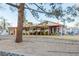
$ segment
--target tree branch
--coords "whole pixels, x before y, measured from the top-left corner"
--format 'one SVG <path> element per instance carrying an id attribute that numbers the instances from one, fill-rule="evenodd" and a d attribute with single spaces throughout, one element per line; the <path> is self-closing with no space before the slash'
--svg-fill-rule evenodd
<path id="1" fill-rule="evenodd" d="M 29 5 L 26 5 L 27 7 L 24 8 L 27 9 L 32 10 L 37 12 L 44 13 L 43 11 L 39 11 L 31 8 L 29 7 L 28 6 Z M 7 4 L 14 7 L 18 8 L 20 7 L 11 3 L 5 3 Z"/>
<path id="2" fill-rule="evenodd" d="M 27 7 L 24 8 L 27 9 L 38 12 L 42 13 L 46 13 L 43 11 L 36 10 L 31 8 L 26 4 Z"/>
<path id="3" fill-rule="evenodd" d="M 27 7 L 24 8 L 27 9 L 35 11 L 41 13 L 52 14 L 50 13 L 45 11 L 36 4 L 35 5 L 39 7 L 42 11 L 36 10 L 31 8 L 26 4 Z M 14 7 L 18 8 L 20 7 L 11 3 L 5 3 L 7 4 Z"/>
<path id="4" fill-rule="evenodd" d="M 14 7 L 18 8 L 20 7 L 11 3 L 5 3 L 7 4 Z"/>
<path id="5" fill-rule="evenodd" d="M 44 10 L 39 6 L 35 3 L 32 3 L 35 5 L 44 12 L 47 13 L 49 13 Z"/>
<path id="6" fill-rule="evenodd" d="M 36 12 L 48 14 L 52 14 L 52 12 L 47 12 L 43 10 L 41 11 L 30 8 L 26 3 L 27 8 L 26 6 L 25 9 L 28 9 Z"/>
<path id="7" fill-rule="evenodd" d="M 32 4 L 36 5 L 39 9 L 41 9 L 43 13 L 50 14 L 52 14 L 52 12 L 48 12 L 46 11 L 35 3 Z"/>

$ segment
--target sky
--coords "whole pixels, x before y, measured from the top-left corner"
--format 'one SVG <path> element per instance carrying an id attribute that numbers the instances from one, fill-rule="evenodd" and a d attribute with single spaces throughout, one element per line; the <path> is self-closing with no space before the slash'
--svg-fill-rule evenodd
<path id="1" fill-rule="evenodd" d="M 8 20 L 6 21 L 8 22 L 12 25 L 11 26 L 15 27 L 13 26 L 17 26 L 17 22 L 18 16 L 17 10 L 15 11 L 11 11 L 9 7 L 11 7 L 5 4 L 1 4 L 0 8 L 1 6 L 0 11 L 0 17 L 3 17 Z M 30 12 L 31 11 L 26 10 L 27 12 L 26 11 L 26 16 L 25 16 L 28 21 L 29 22 L 33 22 L 35 24 L 41 23 L 35 19 Z M 55 18 L 54 20 L 54 18 L 50 18 L 46 17 L 42 14 L 40 14 L 40 20 L 46 20 L 54 22 L 58 22 L 59 21 Z M 68 26 L 74 26 L 75 23 L 79 22 L 78 20 L 79 18 L 77 17 L 75 22 L 65 24 Z M 66 3 L 64 5 L 63 3 L 63 8 L 66 8 L 68 6 L 72 6 L 74 4 L 70 3 L 71 4 Z M 32 6 L 32 8 L 37 8 L 34 6 Z M 47 6 L 46 6 L 47 8 L 49 7 Z"/>

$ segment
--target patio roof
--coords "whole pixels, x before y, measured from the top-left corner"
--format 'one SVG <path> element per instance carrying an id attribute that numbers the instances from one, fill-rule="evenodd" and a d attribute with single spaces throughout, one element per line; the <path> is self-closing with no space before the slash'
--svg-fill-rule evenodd
<path id="1" fill-rule="evenodd" d="M 41 23 L 36 25 L 37 24 L 28 24 L 28 23 L 23 25 L 24 28 L 37 27 L 42 27 L 55 26 L 64 26 L 64 25 L 54 22 L 49 21 L 45 21 Z M 16 27 L 8 27 L 11 28 L 18 28 Z"/>
<path id="2" fill-rule="evenodd" d="M 45 21 L 37 25 L 40 26 L 62 26 L 62 24 L 54 22 L 49 21 Z"/>

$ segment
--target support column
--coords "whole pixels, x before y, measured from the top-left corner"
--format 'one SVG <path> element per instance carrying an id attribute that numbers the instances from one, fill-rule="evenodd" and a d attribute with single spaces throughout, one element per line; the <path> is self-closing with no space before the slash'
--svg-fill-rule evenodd
<path id="1" fill-rule="evenodd" d="M 63 29 L 61 25 L 60 29 L 61 33 L 61 37 L 63 34 Z"/>

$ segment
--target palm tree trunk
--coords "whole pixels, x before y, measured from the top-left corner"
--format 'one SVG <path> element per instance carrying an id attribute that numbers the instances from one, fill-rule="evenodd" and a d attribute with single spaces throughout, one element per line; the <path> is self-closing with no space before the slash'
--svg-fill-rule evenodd
<path id="1" fill-rule="evenodd" d="M 16 39 L 16 43 L 22 42 L 22 34 L 23 26 L 24 14 L 24 3 L 20 3 L 18 10 L 18 23 L 17 28 Z"/>

